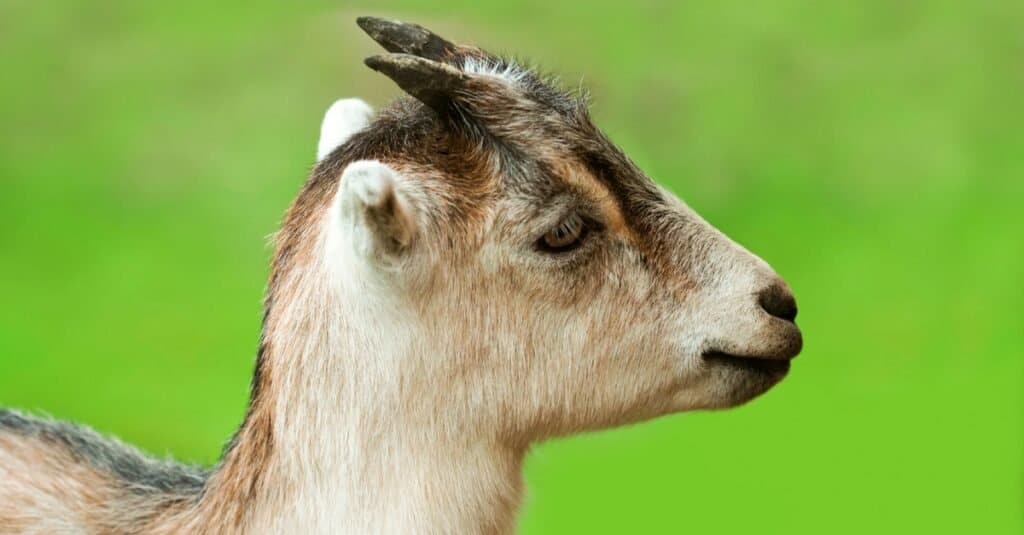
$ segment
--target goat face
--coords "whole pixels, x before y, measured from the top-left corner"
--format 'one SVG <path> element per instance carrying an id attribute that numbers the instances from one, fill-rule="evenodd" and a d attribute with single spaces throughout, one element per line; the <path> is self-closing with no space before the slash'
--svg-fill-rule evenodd
<path id="1" fill-rule="evenodd" d="M 402 318 L 394 338 L 408 337 L 410 359 L 394 363 L 396 374 L 447 419 L 457 415 L 460 429 L 478 429 L 525 441 L 635 421 L 681 410 L 729 407 L 748 401 L 782 380 L 802 345 L 794 301 L 788 287 L 767 264 L 721 234 L 670 193 L 656 185 L 593 125 L 582 100 L 558 91 L 534 73 L 470 47 L 454 45 L 417 26 L 363 18 L 359 23 L 390 51 L 402 53 L 371 58 L 367 64 L 391 77 L 412 97 L 385 110 L 321 163 L 313 177 L 339 181 L 330 219 L 343 245 L 330 254 L 359 260 L 343 263 L 341 278 L 360 280 L 360 293 L 381 315 Z"/>

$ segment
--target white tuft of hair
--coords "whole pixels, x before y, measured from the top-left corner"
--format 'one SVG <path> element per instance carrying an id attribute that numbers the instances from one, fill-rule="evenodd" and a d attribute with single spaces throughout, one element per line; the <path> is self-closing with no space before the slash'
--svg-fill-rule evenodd
<path id="1" fill-rule="evenodd" d="M 509 62 L 502 64 L 493 61 L 470 56 L 464 61 L 463 68 L 464 72 L 471 74 L 477 74 L 497 77 L 505 80 L 510 84 L 514 85 L 518 84 L 528 75 L 528 71 L 513 62 Z"/>
<path id="2" fill-rule="evenodd" d="M 326 111 L 321 127 L 317 151 L 317 160 L 320 161 L 345 142 L 355 133 L 363 129 L 368 125 L 373 114 L 372 108 L 363 100 L 354 98 L 336 100 Z"/>

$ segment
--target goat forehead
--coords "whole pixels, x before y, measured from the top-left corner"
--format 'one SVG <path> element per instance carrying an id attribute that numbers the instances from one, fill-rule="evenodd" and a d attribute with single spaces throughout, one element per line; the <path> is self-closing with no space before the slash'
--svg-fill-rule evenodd
<path id="1" fill-rule="evenodd" d="M 445 199 L 450 207 L 475 213 L 504 188 L 536 198 L 543 198 L 569 186 L 578 191 L 582 190 L 589 198 L 614 207 L 609 212 L 612 224 L 645 236 L 655 224 L 651 214 L 666 211 L 666 201 L 656 184 L 640 171 L 591 121 L 583 107 L 566 114 L 554 110 L 536 117 L 509 117 L 510 121 L 534 121 L 545 128 L 529 128 L 530 134 L 514 140 L 494 138 L 461 129 L 415 101 L 402 99 L 383 111 L 364 131 L 358 134 L 335 156 L 334 169 L 343 168 L 345 163 L 361 159 L 378 159 L 401 168 L 419 180 L 434 184 L 446 191 Z M 541 81 L 534 81 L 535 87 L 547 87 Z"/>

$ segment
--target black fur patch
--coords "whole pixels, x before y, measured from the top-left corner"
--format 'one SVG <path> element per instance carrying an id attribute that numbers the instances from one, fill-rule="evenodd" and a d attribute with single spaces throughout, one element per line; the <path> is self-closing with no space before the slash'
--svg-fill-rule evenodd
<path id="1" fill-rule="evenodd" d="M 141 494 L 199 495 L 209 474 L 208 470 L 167 460 L 160 460 L 149 457 L 139 451 L 112 438 L 105 437 L 86 427 L 69 423 L 25 415 L 9 409 L 0 409 L 0 431 L 31 438 L 66 448 L 73 458 L 112 475 L 128 490 Z"/>

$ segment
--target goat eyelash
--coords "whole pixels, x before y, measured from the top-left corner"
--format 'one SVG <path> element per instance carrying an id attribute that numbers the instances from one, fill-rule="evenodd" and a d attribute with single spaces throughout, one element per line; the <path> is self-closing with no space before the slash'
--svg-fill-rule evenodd
<path id="1" fill-rule="evenodd" d="M 569 253 L 578 250 L 588 239 L 593 230 L 597 227 L 594 221 L 581 215 L 577 212 L 572 212 L 561 220 L 553 227 L 536 240 L 535 247 L 538 251 L 551 255 L 557 255 Z"/>

